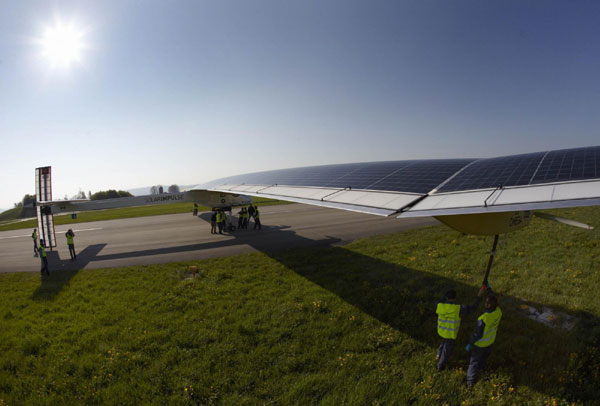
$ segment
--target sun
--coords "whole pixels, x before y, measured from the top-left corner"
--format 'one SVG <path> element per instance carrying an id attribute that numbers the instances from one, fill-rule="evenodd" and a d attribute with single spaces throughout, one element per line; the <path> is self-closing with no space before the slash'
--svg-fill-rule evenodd
<path id="1" fill-rule="evenodd" d="M 54 68 L 70 68 L 73 64 L 80 63 L 83 51 L 86 47 L 84 39 L 84 31 L 80 29 L 73 23 L 66 23 L 59 20 L 56 20 L 53 26 L 46 27 L 38 41 L 42 48 L 42 55 L 50 64 Z"/>

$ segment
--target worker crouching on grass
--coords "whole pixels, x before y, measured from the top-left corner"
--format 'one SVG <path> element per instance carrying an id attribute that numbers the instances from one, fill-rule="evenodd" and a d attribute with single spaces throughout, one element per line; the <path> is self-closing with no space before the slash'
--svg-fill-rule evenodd
<path id="1" fill-rule="evenodd" d="M 442 340 L 437 350 L 437 357 L 438 363 L 437 367 L 438 371 L 442 371 L 445 367 L 449 359 L 453 352 L 457 336 L 459 331 L 461 318 L 476 310 L 485 292 L 486 288 L 482 287 L 479 291 L 477 296 L 471 305 L 462 305 L 456 304 L 456 290 L 450 290 L 438 301 L 436 311 L 438 318 L 438 326 L 437 331 Z"/>
<path id="2" fill-rule="evenodd" d="M 478 322 L 475 328 L 475 331 L 469 343 L 466 347 L 467 352 L 472 350 L 467 375 L 467 386 L 472 387 L 476 380 L 477 373 L 485 369 L 486 362 L 491 352 L 493 344 L 496 338 L 497 332 L 502 315 L 501 309 L 498 305 L 498 299 L 488 286 L 488 295 L 485 302 L 485 312 L 478 318 Z"/>

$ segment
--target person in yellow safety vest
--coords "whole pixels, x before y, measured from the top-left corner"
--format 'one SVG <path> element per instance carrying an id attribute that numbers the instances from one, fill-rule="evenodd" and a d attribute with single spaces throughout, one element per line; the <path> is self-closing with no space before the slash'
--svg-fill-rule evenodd
<path id="1" fill-rule="evenodd" d="M 239 212 L 238 213 L 238 224 L 237 226 L 238 230 L 243 228 L 244 216 L 244 208 L 241 208 Z"/>
<path id="2" fill-rule="evenodd" d="M 38 250 L 40 254 L 41 264 L 41 272 L 43 276 L 44 272 L 45 271 L 47 275 L 49 275 L 48 262 L 46 253 L 45 248 L 45 244 L 44 240 L 40 240 Z"/>
<path id="3" fill-rule="evenodd" d="M 437 350 L 437 354 L 436 358 L 438 362 L 437 368 L 439 372 L 444 369 L 453 352 L 457 336 L 459 331 L 461 318 L 476 310 L 485 292 L 485 287 L 481 287 L 477 296 L 471 305 L 462 305 L 456 304 L 456 291 L 450 290 L 437 302 L 436 313 L 438 316 L 437 331 L 442 340 Z"/>
<path id="4" fill-rule="evenodd" d="M 258 206 L 254 206 L 254 216 L 255 222 L 253 230 L 254 229 L 258 228 L 260 231 L 262 228 L 260 220 L 260 212 Z"/>
<path id="5" fill-rule="evenodd" d="M 222 210 L 218 210 L 217 213 L 217 219 L 216 217 L 217 225 L 219 230 L 219 234 L 223 234 L 223 230 L 225 222 L 225 215 L 223 211 Z"/>
<path id="6" fill-rule="evenodd" d="M 222 219 L 223 229 L 226 233 L 228 231 L 227 224 L 227 214 L 224 209 L 223 211 L 222 209 Z"/>
<path id="7" fill-rule="evenodd" d="M 70 228 L 65 235 L 67 239 L 68 249 L 69 247 L 69 252 L 71 257 L 71 261 L 77 260 L 76 259 L 77 255 L 76 254 L 74 244 L 74 239 L 75 233 Z"/>
<path id="8" fill-rule="evenodd" d="M 32 234 L 33 244 L 34 256 L 37 257 L 38 255 L 38 247 L 37 249 L 38 244 L 37 237 L 38 239 L 37 233 L 37 229 L 34 229 Z"/>
<path id="9" fill-rule="evenodd" d="M 247 229 L 248 224 L 249 214 L 247 208 L 243 207 L 241 211 L 242 215 L 242 229 Z"/>
<path id="10" fill-rule="evenodd" d="M 466 347 L 467 352 L 472 350 L 467 375 L 467 386 L 472 387 L 476 380 L 477 373 L 485 369 L 486 362 L 490 354 L 497 335 L 498 329 L 502 315 L 501 309 L 498 305 L 498 299 L 488 286 L 488 295 L 485 302 L 485 311 L 479 318 L 473 335 L 469 343 Z"/>
<path id="11" fill-rule="evenodd" d="M 216 229 L 217 221 L 217 212 L 213 211 L 211 217 L 211 234 L 215 234 L 217 233 Z"/>

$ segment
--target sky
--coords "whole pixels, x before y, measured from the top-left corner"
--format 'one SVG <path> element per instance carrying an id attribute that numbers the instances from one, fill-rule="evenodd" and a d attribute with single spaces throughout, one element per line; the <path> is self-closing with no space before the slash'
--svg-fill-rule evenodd
<path id="1" fill-rule="evenodd" d="M 600 99 L 600 1 L 433 1 L 277 0 L 161 1 L 26 1 L 3 1 L 0 24 L 0 208 L 10 208 L 26 194 L 34 194 L 34 168 L 52 165 L 55 200 L 78 192 L 133 188 L 158 184 L 197 184 L 224 176 L 270 169 L 336 163 L 425 158 L 485 157 L 566 148 L 599 145 Z M 77 38 L 77 54 L 68 62 L 57 62 L 56 49 L 48 48 L 49 34 L 61 30 Z"/>

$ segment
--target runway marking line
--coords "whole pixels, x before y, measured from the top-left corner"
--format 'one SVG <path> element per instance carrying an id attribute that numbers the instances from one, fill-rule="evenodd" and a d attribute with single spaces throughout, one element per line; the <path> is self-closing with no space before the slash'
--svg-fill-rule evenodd
<path id="1" fill-rule="evenodd" d="M 21 235 L 4 237 L 0 237 L 0 240 L 5 239 L 11 239 L 27 237 L 31 237 L 30 233 L 26 235 Z M 74 232 L 93 231 L 97 230 L 101 230 L 103 228 L 91 228 L 87 229 L 79 229 L 73 230 Z"/>

